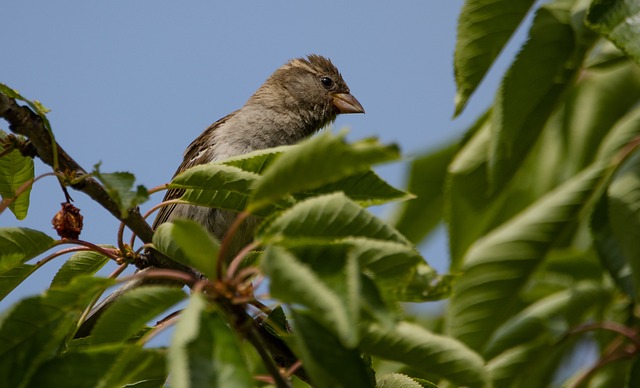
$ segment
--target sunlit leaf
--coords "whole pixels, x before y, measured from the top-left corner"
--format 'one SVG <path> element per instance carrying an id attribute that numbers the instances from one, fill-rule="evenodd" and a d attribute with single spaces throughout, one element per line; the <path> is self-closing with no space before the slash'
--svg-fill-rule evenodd
<path id="1" fill-rule="evenodd" d="M 160 225 L 155 232 L 153 238 L 153 243 L 156 250 L 181 263 L 195 268 L 212 279 L 216 277 L 216 265 L 218 257 L 219 244 L 213 236 L 201 225 L 194 221 L 183 219 L 177 219 L 171 222 L 166 222 Z"/>
<path id="2" fill-rule="evenodd" d="M 12 200 L 8 207 L 19 220 L 25 219 L 29 207 L 31 186 L 27 186 L 16 198 L 16 191 L 27 182 L 34 178 L 34 163 L 32 158 L 23 156 L 18 150 L 15 149 L 0 157 L 0 195 L 3 200 Z M 0 129 L 0 144 L 2 144 L 2 140 L 6 138 L 6 134 Z"/>
<path id="3" fill-rule="evenodd" d="M 128 215 L 129 210 L 147 201 L 149 197 L 147 190 L 144 186 L 139 185 L 134 189 L 135 176 L 128 172 L 102 173 L 99 169 L 100 165 L 96 164 L 92 173 L 104 186 L 110 197 L 117 203 L 121 213 L 121 217 L 124 218 Z"/>
<path id="4" fill-rule="evenodd" d="M 256 186 L 251 199 L 250 209 L 258 209 L 289 194 L 314 189 L 326 184 L 332 183 L 352 175 L 369 170 L 372 164 L 390 161 L 399 158 L 399 153 L 396 146 L 384 146 L 374 139 L 368 139 L 349 144 L 344 141 L 344 133 L 336 136 L 327 131 L 319 135 L 302 142 L 281 155 L 271 164 Z"/>
<path id="5" fill-rule="evenodd" d="M 42 232 L 36 230 L 25 228 L 0 228 L 0 274 L 19 266 L 49 249 L 55 245 L 55 240 Z"/>

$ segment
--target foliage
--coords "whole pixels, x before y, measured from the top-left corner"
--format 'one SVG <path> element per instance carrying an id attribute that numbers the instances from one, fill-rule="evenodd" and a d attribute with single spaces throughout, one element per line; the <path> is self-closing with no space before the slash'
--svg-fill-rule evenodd
<path id="1" fill-rule="evenodd" d="M 163 224 L 146 244 L 171 259 L 194 268 L 207 278 L 173 269 L 141 271 L 134 279 L 162 279 L 191 286 L 191 296 L 165 282 L 125 292 L 98 320 L 89 338 L 73 338 L 81 322 L 104 290 L 117 281 L 93 275 L 110 260 L 141 265 L 143 250 L 117 240 L 113 247 L 75 239 L 54 239 L 43 232 L 19 227 L 0 229 L 0 299 L 5 297 L 43 264 L 69 251 L 73 252 L 44 294 L 20 301 L 0 317 L 0 380 L 15 386 L 163 386 L 167 381 L 175 387 L 309 384 L 320 387 L 468 386 L 472 387 L 609 386 L 638 386 L 640 368 L 637 303 L 640 298 L 640 266 L 637 261 L 640 230 L 640 53 L 637 23 L 640 7 L 627 0 L 556 0 L 540 5 L 532 1 L 466 0 L 460 16 L 454 65 L 458 91 L 455 110 L 459 115 L 515 30 L 532 13 L 528 39 L 504 76 L 493 103 L 459 141 L 422 154 L 411 164 L 407 193 L 390 186 L 372 171 L 374 165 L 399 159 L 398 148 L 369 138 L 351 143 L 328 131 L 295 146 L 265 150 L 189 169 L 165 186 L 183 191 L 179 202 L 237 211 L 237 226 L 252 215 L 262 218 L 253 242 L 229 263 L 220 260 L 232 238 L 216 241 L 197 222 L 181 221 Z M 32 158 L 21 154 L 23 138 L 1 134 L 0 189 L 3 210 L 9 208 L 19 220 L 26 216 L 34 178 Z M 120 209 L 113 215 L 124 221 L 136 214 L 134 207 L 147 199 L 147 190 L 128 173 L 101 173 L 97 168 L 86 177 L 67 176 L 53 167 L 63 185 L 72 186 L 92 176 Z M 414 248 L 442 222 L 449 233 L 451 275 L 437 274 Z M 448 299 L 444 313 L 428 323 L 403 311 L 403 303 Z M 402 200 L 390 222 L 369 213 L 365 207 Z M 168 347 L 149 347 L 149 340 L 174 323 L 176 330 Z M 0 85 L 2 95 L 25 102 L 46 120 L 46 111 L 4 85 Z M 254 286 L 265 276 L 271 300 L 257 299 Z M 575 367 L 577 356 L 588 346 L 599 355 Z M 75 247 L 54 252 L 32 265 L 30 260 L 68 243 Z M 185 300 L 187 307 L 178 314 L 167 315 Z M 166 317 L 156 324 L 147 326 L 155 317 Z"/>

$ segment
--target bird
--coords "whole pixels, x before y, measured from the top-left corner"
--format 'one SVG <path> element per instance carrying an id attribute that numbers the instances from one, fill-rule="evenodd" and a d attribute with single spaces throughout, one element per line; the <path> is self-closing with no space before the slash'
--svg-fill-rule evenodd
<path id="1" fill-rule="evenodd" d="M 351 93 L 341 74 L 329 59 L 312 53 L 305 58 L 293 58 L 273 73 L 242 107 L 213 123 L 198 136 L 186 149 L 183 160 L 173 177 L 191 167 L 217 161 L 258 150 L 294 144 L 314 134 L 334 121 L 338 114 L 364 113 L 364 109 L 360 103 Z M 198 222 L 217 238 L 221 240 L 236 216 L 235 212 L 184 204 L 174 204 L 161 208 L 153 224 L 154 230 L 162 223 L 178 218 L 185 218 Z M 251 240 L 257 218 L 249 218 L 234 237 L 227 252 L 231 257 Z M 164 201 L 180 198 L 185 191 L 181 189 L 169 189 L 164 197 Z"/>
<path id="2" fill-rule="evenodd" d="M 203 131 L 187 148 L 173 177 L 192 167 L 222 160 L 254 151 L 276 147 L 295 144 L 313 135 L 334 121 L 339 114 L 365 113 L 364 108 L 353 95 L 336 66 L 326 57 L 314 53 L 304 57 L 291 59 L 271 74 L 241 108 L 216 121 Z M 181 218 L 198 222 L 212 235 L 221 241 L 237 215 L 231 211 L 186 204 L 174 204 L 160 208 L 153 224 L 154 229 L 166 222 Z M 260 220 L 256 217 L 249 217 L 239 229 L 227 250 L 229 256 L 221 259 L 228 260 L 252 240 L 255 227 Z M 117 291 L 94 309 L 78 331 L 76 337 L 87 336 L 101 312 L 117 298 Z M 185 191 L 181 189 L 169 189 L 164 197 L 164 201 L 180 198 Z"/>

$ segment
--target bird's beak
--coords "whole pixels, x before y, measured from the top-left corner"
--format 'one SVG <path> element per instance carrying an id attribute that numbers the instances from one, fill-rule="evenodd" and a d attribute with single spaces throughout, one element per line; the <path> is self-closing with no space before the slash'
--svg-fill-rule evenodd
<path id="1" fill-rule="evenodd" d="M 339 112 L 343 114 L 350 113 L 365 113 L 364 109 L 357 99 L 349 93 L 336 93 L 332 95 L 332 99 L 333 105 L 337 108 Z"/>

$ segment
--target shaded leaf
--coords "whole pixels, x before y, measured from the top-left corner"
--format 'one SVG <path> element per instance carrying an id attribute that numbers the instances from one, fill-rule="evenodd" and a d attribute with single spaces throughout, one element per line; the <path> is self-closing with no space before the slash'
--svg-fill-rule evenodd
<path id="1" fill-rule="evenodd" d="M 533 204 L 520 214 L 476 242 L 468 251 L 465 257 L 462 269 L 464 274 L 454 284 L 448 317 L 448 332 L 474 349 L 481 349 L 495 329 L 505 320 L 517 297 L 518 291 L 523 287 L 535 268 L 565 229 L 577 222 L 578 215 L 598 187 L 606 172 L 602 166 L 594 165 L 565 183 Z"/>
<path id="2" fill-rule="evenodd" d="M 531 0 L 518 1 L 506 0 L 466 0 L 458 19 L 456 47 L 454 58 L 454 70 L 457 88 L 455 100 L 456 107 L 455 112 L 456 116 L 461 113 L 469 98 L 484 77 L 496 58 L 517 28 L 535 1 Z"/>
<path id="3" fill-rule="evenodd" d="M 163 387 L 168 375 L 166 357 L 166 350 L 162 349 L 145 349 L 136 344 L 124 348 L 114 363 L 108 365 L 108 372 L 95 388 L 125 387 L 137 387 L 142 388 Z"/>
<path id="4" fill-rule="evenodd" d="M 0 300 L 4 299 L 9 293 L 19 285 L 37 269 L 38 267 L 34 265 L 26 264 L 22 264 L 0 274 Z"/>
<path id="5" fill-rule="evenodd" d="M 209 308 L 206 301 L 202 295 L 197 293 L 192 295 L 188 306 L 182 313 L 172 340 L 168 357 L 172 379 L 172 385 L 179 387 L 243 387 L 252 385 L 252 381 L 235 335 L 220 316 Z"/>
<path id="6" fill-rule="evenodd" d="M 401 322 L 391 329 L 386 329 L 376 324 L 372 324 L 364 328 L 365 333 L 361 344 L 362 350 L 385 359 L 401 362 L 418 370 L 435 374 L 456 384 L 471 387 L 488 387 L 488 376 L 484 367 L 484 360 L 476 353 L 468 348 L 462 343 L 452 338 L 432 333 L 417 325 L 405 322 Z"/>
<path id="7" fill-rule="evenodd" d="M 492 128 L 490 162 L 490 175 L 494 190 L 502 186 L 509 181 L 525 159 L 537 139 L 541 133 L 545 123 L 561 98 L 565 89 L 571 83 L 582 62 L 591 42 L 577 42 L 571 23 L 569 10 L 572 2 L 555 2 L 542 6 L 537 10 L 529 35 L 529 39 L 504 77 L 494 105 L 492 120 Z"/>
<path id="8" fill-rule="evenodd" d="M 424 154 L 416 158 L 411 164 L 408 181 L 407 190 L 417 197 L 403 203 L 399 208 L 392 224 L 415 245 L 423 240 L 442 220 L 443 216 L 444 199 L 443 195 L 448 165 L 452 160 L 458 148 L 458 144 L 452 144 Z"/>
<path id="9" fill-rule="evenodd" d="M 338 387 L 375 387 L 373 372 L 365 364 L 358 350 L 344 346 L 343 341 L 338 339 L 335 334 L 329 331 L 317 321 L 318 316 L 292 310 L 296 328 L 294 335 L 305 369 L 310 375 L 314 387 L 325 387 L 329 388 Z"/>
<path id="10" fill-rule="evenodd" d="M 134 335 L 149 321 L 185 298 L 186 294 L 180 288 L 164 286 L 146 286 L 130 290 L 117 298 L 109 308 L 101 315 L 91 333 L 91 342 L 95 345 L 110 343 L 124 342 Z"/>
<path id="11" fill-rule="evenodd" d="M 640 3 L 630 0 L 596 0 L 592 2 L 586 18 L 587 24 L 595 31 L 605 36 L 630 57 L 640 64 L 640 43 L 638 40 L 638 30 L 640 23 Z"/>
<path id="12" fill-rule="evenodd" d="M 88 277 L 75 278 L 67 287 L 50 289 L 42 295 L 24 299 L 3 314 L 0 323 L 0 381 L 9 386 L 16 387 L 29 381 L 32 375 L 41 364 L 52 357 L 62 349 L 65 341 L 74 331 L 81 314 L 96 295 L 112 284 L 114 280 Z"/>
<path id="13" fill-rule="evenodd" d="M 270 246 L 266 249 L 261 261 L 261 267 L 270 280 L 270 295 L 284 302 L 304 306 L 313 312 L 319 321 L 339 338 L 344 347 L 353 348 L 357 345 L 359 339 L 357 325 L 360 315 L 360 279 L 357 260 L 352 257 L 345 258 L 340 256 L 326 257 L 325 263 L 319 263 L 313 268 L 299 261 L 293 254 L 281 247 Z"/>

